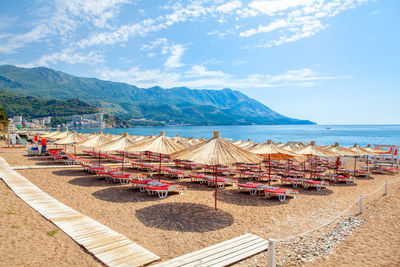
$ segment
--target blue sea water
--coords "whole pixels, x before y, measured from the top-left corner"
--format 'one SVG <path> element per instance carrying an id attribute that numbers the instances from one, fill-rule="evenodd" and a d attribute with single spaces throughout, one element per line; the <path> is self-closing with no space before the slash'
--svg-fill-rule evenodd
<path id="1" fill-rule="evenodd" d="M 328 145 L 337 142 L 343 146 L 351 146 L 355 143 L 361 146 L 377 144 L 400 145 L 400 125 L 253 125 L 249 126 L 184 126 L 162 127 L 143 127 L 120 129 L 102 129 L 103 133 L 119 134 L 123 132 L 127 132 L 131 135 L 149 135 L 165 131 L 166 135 L 172 137 L 178 134 L 183 137 L 187 138 L 192 136 L 197 138 L 202 137 L 207 139 L 213 137 L 213 130 L 217 130 L 221 132 L 221 137 L 230 138 L 234 140 L 243 139 L 245 140 L 250 139 L 256 142 L 264 142 L 269 139 L 275 142 L 281 142 L 296 141 L 307 142 L 314 141 L 319 145 Z M 91 133 L 95 131 L 100 131 L 97 129 L 82 129 L 77 132 L 86 133 Z"/>

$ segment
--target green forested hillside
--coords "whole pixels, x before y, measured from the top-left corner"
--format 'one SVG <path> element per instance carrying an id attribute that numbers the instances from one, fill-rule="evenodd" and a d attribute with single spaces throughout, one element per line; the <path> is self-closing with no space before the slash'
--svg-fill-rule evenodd
<path id="1" fill-rule="evenodd" d="M 6 111 L 4 109 L 0 103 L 0 131 L 6 131 L 6 130 L 8 123 L 8 119 Z"/>
<path id="2" fill-rule="evenodd" d="M 17 115 L 23 116 L 24 118 L 29 119 L 50 116 L 55 117 L 59 117 L 99 112 L 100 108 L 88 104 L 76 98 L 72 98 L 68 100 L 43 99 L 30 96 L 22 96 L 10 93 L 0 88 L 0 103 L 10 117 Z"/>
<path id="3" fill-rule="evenodd" d="M 93 78 L 83 78 L 74 76 L 58 71 L 43 67 L 33 68 L 21 68 L 9 65 L 2 65 L 0 69 L 0 87 L 10 92 L 28 96 L 34 96 L 42 98 L 55 98 L 61 100 L 65 100 L 76 97 L 93 105 L 102 107 L 115 114 L 122 115 L 125 119 L 138 118 L 143 118 L 160 121 L 172 121 L 181 123 L 198 125 L 227 124 L 313 124 L 309 121 L 290 118 L 272 110 L 261 103 L 239 92 L 230 89 L 216 90 L 194 90 L 184 87 L 165 89 L 157 86 L 145 89 L 124 83 L 105 81 Z"/>

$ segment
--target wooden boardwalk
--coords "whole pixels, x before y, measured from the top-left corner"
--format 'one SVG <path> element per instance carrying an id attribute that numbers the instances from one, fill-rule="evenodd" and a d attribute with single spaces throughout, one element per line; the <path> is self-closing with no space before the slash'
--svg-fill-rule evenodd
<path id="1" fill-rule="evenodd" d="M 58 227 L 102 262 L 109 266 L 142 266 L 160 259 L 158 256 L 152 253 L 128 239 L 124 236 L 116 232 L 94 220 L 76 211 L 53 198 L 22 176 L 10 168 L 5 160 L 0 157 L 0 176 L 4 181 L 15 193 L 19 197 L 23 200 L 35 210 Z"/>
<path id="2" fill-rule="evenodd" d="M 220 266 L 227 266 L 259 253 L 268 249 L 268 241 L 252 234 L 246 234 L 236 238 L 222 242 L 212 246 L 175 258 L 152 266 L 153 267 L 165 267 L 186 266 L 184 267 L 195 266 L 207 267 L 211 266 L 215 267 Z"/>

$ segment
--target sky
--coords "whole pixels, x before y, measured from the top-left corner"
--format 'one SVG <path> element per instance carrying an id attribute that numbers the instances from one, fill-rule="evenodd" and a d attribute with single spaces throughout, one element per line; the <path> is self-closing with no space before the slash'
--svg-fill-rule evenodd
<path id="1" fill-rule="evenodd" d="M 1 0 L 0 5 L 0 65 L 9 64 L 25 67 L 44 66 L 81 77 L 94 77 L 105 80 L 124 82 L 144 88 L 159 86 L 166 88 L 185 86 L 194 89 L 217 89 L 230 88 L 242 92 L 284 115 L 313 121 L 319 124 L 400 124 L 400 0 L 213 0 L 174 1 L 162 0 L 54 0 Z"/>

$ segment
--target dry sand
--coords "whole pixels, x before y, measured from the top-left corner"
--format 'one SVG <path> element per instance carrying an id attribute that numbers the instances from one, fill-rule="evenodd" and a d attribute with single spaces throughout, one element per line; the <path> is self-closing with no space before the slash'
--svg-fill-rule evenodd
<path id="1" fill-rule="evenodd" d="M 188 179 L 176 182 L 189 187 L 185 195 L 171 195 L 166 199 L 162 200 L 132 189 L 131 185 L 123 185 L 105 181 L 80 169 L 59 169 L 20 170 L 20 173 L 51 196 L 83 214 L 87 215 L 120 233 L 166 260 L 246 233 L 252 233 L 265 238 L 281 238 L 313 228 L 342 211 L 363 193 L 372 192 L 386 180 L 397 180 L 397 176 L 374 175 L 374 179 L 357 179 L 357 185 L 334 184 L 328 189 L 319 192 L 314 189 L 300 189 L 300 197 L 281 203 L 276 199 L 266 199 L 261 196 L 253 196 L 238 192 L 236 188 L 228 187 L 218 192 L 218 213 L 213 212 L 214 203 L 213 189 L 203 185 L 191 183 Z M 3 183 L 1 188 L 9 194 L 1 194 L 2 202 L 11 205 L 2 207 L 2 226 L 1 237 L 0 255 L 6 255 L 7 265 L 29 264 L 45 251 L 53 257 L 47 259 L 42 256 L 38 265 L 50 265 L 58 264 L 61 258 L 68 258 L 68 265 L 97 265 L 96 261 L 64 234 L 60 231 L 53 237 L 46 236 L 46 232 L 56 228 L 44 219 L 13 194 Z M 356 238 L 346 246 L 357 247 L 351 250 L 341 247 L 337 248 L 347 252 L 346 256 L 342 256 L 338 253 L 319 264 L 343 265 L 354 263 L 353 257 L 362 257 L 357 251 L 365 253 L 371 248 L 368 237 L 360 232 L 378 234 L 370 240 L 380 240 L 381 254 L 389 256 L 382 263 L 398 258 L 398 253 L 393 252 L 395 248 L 400 251 L 400 243 L 390 243 L 389 235 L 395 228 L 399 214 L 396 208 L 390 220 L 379 222 L 370 221 L 342 245 Z M 16 149 L 0 148 L 0 155 L 5 158 L 10 165 L 59 165 L 48 157 L 26 157 L 26 149 Z M 377 202 L 376 212 L 380 214 L 387 213 L 391 207 L 396 207 L 393 203 Z M 378 224 L 383 231 L 389 232 L 387 237 L 379 234 L 378 230 L 371 231 Z M 16 215 L 6 214 L 7 210 L 15 211 Z M 32 230 L 24 222 L 36 226 Z M 41 252 L 30 253 L 32 247 Z M 363 263 L 364 257 L 359 259 L 359 263 Z M 15 224 L 20 228 L 10 228 Z"/>

